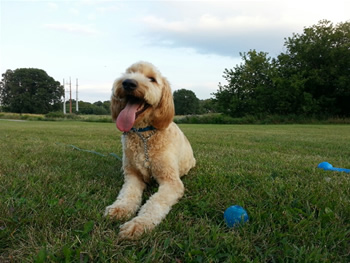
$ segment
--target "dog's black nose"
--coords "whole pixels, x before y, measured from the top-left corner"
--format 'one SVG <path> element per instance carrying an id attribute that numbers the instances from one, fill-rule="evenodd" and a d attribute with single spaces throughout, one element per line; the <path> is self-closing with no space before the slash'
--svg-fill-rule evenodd
<path id="1" fill-rule="evenodd" d="M 124 89 L 128 91 L 132 91 L 136 89 L 138 85 L 137 81 L 136 81 L 132 79 L 127 79 L 123 81 L 122 84 Z"/>

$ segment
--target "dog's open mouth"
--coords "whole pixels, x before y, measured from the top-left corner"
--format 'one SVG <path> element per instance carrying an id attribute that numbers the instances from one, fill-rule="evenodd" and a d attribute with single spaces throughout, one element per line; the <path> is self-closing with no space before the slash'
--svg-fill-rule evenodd
<path id="1" fill-rule="evenodd" d="M 134 124 L 137 117 L 145 111 L 150 105 L 144 100 L 143 99 L 132 96 L 128 96 L 127 99 L 127 103 L 124 109 L 120 112 L 116 121 L 117 128 L 121 131 L 126 132 L 130 131 Z"/>

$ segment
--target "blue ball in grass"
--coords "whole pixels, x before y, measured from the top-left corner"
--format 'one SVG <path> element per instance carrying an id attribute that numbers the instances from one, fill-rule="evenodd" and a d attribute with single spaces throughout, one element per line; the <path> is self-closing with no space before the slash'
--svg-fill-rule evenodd
<path id="1" fill-rule="evenodd" d="M 323 162 L 319 164 L 318 167 L 319 168 L 326 170 L 329 170 L 333 168 L 333 167 L 330 163 L 326 162 Z"/>
<path id="2" fill-rule="evenodd" d="M 244 224 L 245 222 L 249 220 L 248 214 L 246 210 L 240 206 L 239 205 L 235 205 L 227 208 L 224 213 L 224 218 L 227 225 L 227 226 L 231 228 L 240 225 Z"/>

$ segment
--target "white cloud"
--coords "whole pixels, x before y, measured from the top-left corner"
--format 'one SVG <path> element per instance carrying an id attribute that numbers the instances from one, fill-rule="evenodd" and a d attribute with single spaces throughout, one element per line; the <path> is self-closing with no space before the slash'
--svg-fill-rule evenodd
<path id="1" fill-rule="evenodd" d="M 272 21 L 258 16 L 254 17 L 246 16 L 228 17 L 224 18 L 208 14 L 204 14 L 196 19 L 187 19 L 180 21 L 169 21 L 153 16 L 143 17 L 142 22 L 152 33 L 152 37 L 156 37 L 152 44 L 156 44 L 160 45 L 166 42 L 167 46 L 180 47 L 191 47 L 202 53 L 211 53 L 228 56 L 237 56 L 239 52 L 244 52 L 253 49 L 265 49 L 266 52 L 278 53 L 283 44 L 283 33 L 288 29 L 288 25 L 281 26 Z"/>
<path id="2" fill-rule="evenodd" d="M 58 5 L 57 4 L 53 2 L 49 2 L 47 5 L 49 8 L 50 9 L 54 10 L 58 9 Z"/>
<path id="3" fill-rule="evenodd" d="M 246 52 L 252 49 L 268 52 L 273 56 L 278 55 L 283 49 L 284 39 L 295 33 L 302 32 L 304 27 L 311 26 L 323 19 L 328 19 L 334 22 L 345 21 L 348 16 L 345 12 L 346 0 L 335 0 L 331 3 L 327 1 L 304 1 L 303 8 L 295 1 L 285 1 L 234 1 L 230 2 L 224 1 L 210 2 L 166 3 L 169 9 L 174 10 L 175 17 L 161 12 L 154 12 L 150 15 L 142 16 L 139 21 L 145 28 L 145 35 L 150 34 L 149 38 L 152 45 L 172 47 L 187 47 L 195 49 L 199 53 L 219 54 L 225 56 L 237 57 L 239 52 Z"/>
<path id="4" fill-rule="evenodd" d="M 70 23 L 66 23 L 68 24 L 47 24 L 43 26 L 46 28 L 56 30 L 63 31 L 71 33 L 78 33 L 90 35 L 94 35 L 98 34 L 98 31 L 91 25 L 86 25 Z"/>
<path id="5" fill-rule="evenodd" d="M 158 31 L 166 31 L 174 33 L 190 33 L 196 35 L 206 32 L 209 36 L 210 34 L 219 35 L 228 35 L 232 33 L 249 33 L 250 31 L 263 30 L 268 30 L 279 26 L 276 23 L 260 16 L 239 16 L 222 18 L 211 14 L 204 14 L 194 19 L 186 19 L 179 21 L 167 21 L 162 18 L 159 18 L 155 16 L 146 16 L 141 21 L 147 25 L 151 30 Z"/>
<path id="6" fill-rule="evenodd" d="M 74 8 L 69 8 L 69 13 L 75 16 L 77 16 L 81 13 L 80 12 L 78 9 Z"/>
<path id="7" fill-rule="evenodd" d="M 88 16 L 87 14 L 87 19 L 90 20 L 96 20 L 97 17 L 96 14 L 89 14 Z"/>

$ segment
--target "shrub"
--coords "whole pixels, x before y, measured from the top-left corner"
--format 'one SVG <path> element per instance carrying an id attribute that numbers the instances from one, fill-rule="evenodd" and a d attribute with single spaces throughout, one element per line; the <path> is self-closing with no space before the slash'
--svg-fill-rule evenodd
<path id="1" fill-rule="evenodd" d="M 65 114 L 63 112 L 59 112 L 58 111 L 54 112 L 50 112 L 45 115 L 46 118 L 65 118 Z"/>

